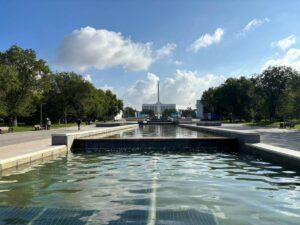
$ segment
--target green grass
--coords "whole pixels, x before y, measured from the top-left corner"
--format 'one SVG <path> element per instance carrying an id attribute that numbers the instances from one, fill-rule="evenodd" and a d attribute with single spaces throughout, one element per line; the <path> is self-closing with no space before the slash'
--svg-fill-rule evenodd
<path id="1" fill-rule="evenodd" d="M 258 126 L 269 127 L 278 128 L 280 127 L 280 123 L 279 121 L 273 122 L 267 121 L 263 120 L 265 121 L 255 122 L 243 122 L 242 124 L 250 126 Z M 295 125 L 294 129 L 299 130 L 300 130 L 300 120 L 292 120 L 295 124 Z"/>
<path id="2" fill-rule="evenodd" d="M 19 132 L 34 131 L 34 126 L 32 125 L 23 125 L 23 124 L 13 128 L 14 133 L 15 132 Z M 75 123 L 68 123 L 66 124 L 53 124 L 51 125 L 51 129 L 63 128 L 66 127 L 77 126 L 77 124 Z"/>

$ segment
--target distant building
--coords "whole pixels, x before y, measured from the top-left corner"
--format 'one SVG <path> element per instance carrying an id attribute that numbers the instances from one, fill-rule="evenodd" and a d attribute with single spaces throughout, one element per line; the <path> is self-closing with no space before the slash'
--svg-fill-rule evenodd
<path id="1" fill-rule="evenodd" d="M 168 110 L 172 109 L 176 110 L 176 104 L 164 104 L 160 102 L 160 96 L 159 87 L 159 83 L 158 81 L 157 90 L 157 102 L 154 104 L 143 104 L 142 106 L 142 110 L 149 110 L 154 111 L 155 114 L 159 117 L 161 116 L 164 111 L 168 109 Z"/>
<path id="2" fill-rule="evenodd" d="M 196 103 L 196 114 L 197 118 L 203 119 L 204 118 L 203 111 L 203 105 L 201 101 L 202 100 L 197 100 Z"/>

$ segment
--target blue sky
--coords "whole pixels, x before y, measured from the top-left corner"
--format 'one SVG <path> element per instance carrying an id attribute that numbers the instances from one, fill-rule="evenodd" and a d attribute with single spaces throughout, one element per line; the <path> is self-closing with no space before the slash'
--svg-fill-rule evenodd
<path id="1" fill-rule="evenodd" d="M 4 50 L 15 44 L 25 48 L 33 48 L 40 58 L 46 59 L 53 70 L 75 70 L 99 87 L 111 88 L 129 105 L 139 108 L 141 103 L 155 101 L 155 85 L 158 79 L 162 82 L 162 101 L 170 103 L 177 103 L 180 107 L 194 106 L 196 99 L 200 98 L 203 90 L 221 83 L 229 76 L 250 75 L 259 72 L 268 65 L 285 64 L 300 69 L 300 46 L 298 40 L 300 36 L 299 13 L 300 1 L 253 0 L 249 1 L 175 1 L 81 1 L 77 0 L 71 1 L 58 0 L 46 1 L 4 1 L 0 0 L 0 51 Z"/>

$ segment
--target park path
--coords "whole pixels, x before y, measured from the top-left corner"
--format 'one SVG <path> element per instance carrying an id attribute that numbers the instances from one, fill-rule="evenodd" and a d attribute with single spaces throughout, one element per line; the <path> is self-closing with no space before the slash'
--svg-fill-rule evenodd
<path id="1" fill-rule="evenodd" d="M 263 127 L 249 126 L 238 124 L 222 124 L 222 127 L 234 130 L 246 130 L 258 132 L 261 136 L 261 143 L 263 143 L 275 146 L 289 149 L 293 150 L 300 151 L 300 131 L 295 130 L 291 129 L 283 129 L 275 128 Z"/>
<path id="2" fill-rule="evenodd" d="M 0 160 L 10 158 L 19 155 L 35 152 L 39 150 L 45 149 L 51 146 L 51 135 L 55 133 L 78 132 L 77 126 L 72 126 L 74 127 L 61 128 L 49 130 L 33 131 L 21 132 L 2 134 L 0 134 Z M 87 130 L 96 129 L 94 124 L 89 126 L 82 126 L 81 129 L 82 131 Z"/>
<path id="3" fill-rule="evenodd" d="M 45 139 L 49 139 L 51 138 L 51 134 L 58 133 L 74 132 L 78 131 L 77 126 L 71 126 L 73 127 L 60 128 L 48 130 L 33 131 L 19 132 L 12 133 L 0 134 L 0 147 L 1 147 L 14 144 L 23 143 L 27 142 L 40 140 Z M 82 125 L 81 130 L 88 130 L 92 129 L 96 126 L 94 125 L 91 125 L 87 126 L 83 126 Z"/>

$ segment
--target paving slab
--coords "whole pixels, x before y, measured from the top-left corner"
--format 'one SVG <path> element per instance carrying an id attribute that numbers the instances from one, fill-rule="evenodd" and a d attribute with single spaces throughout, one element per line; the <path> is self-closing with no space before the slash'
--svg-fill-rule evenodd
<path id="1" fill-rule="evenodd" d="M 283 148 L 285 148 L 293 150 L 300 151 L 300 131 L 295 130 L 291 129 L 271 128 L 265 127 L 247 126 L 240 124 L 222 124 L 222 128 L 237 130 L 253 131 L 258 133 L 259 135 L 260 133 L 261 143 L 267 144 Z"/>

